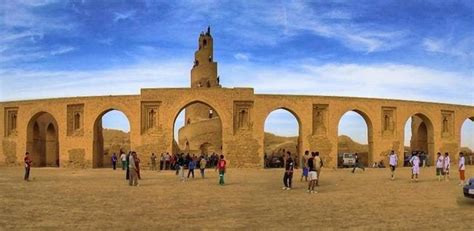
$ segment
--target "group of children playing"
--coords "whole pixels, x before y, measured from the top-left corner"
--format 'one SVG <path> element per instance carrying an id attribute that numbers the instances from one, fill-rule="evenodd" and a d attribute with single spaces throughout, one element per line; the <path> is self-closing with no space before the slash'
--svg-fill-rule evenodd
<path id="1" fill-rule="evenodd" d="M 438 182 L 442 180 L 442 177 L 445 181 L 449 180 L 450 169 L 451 165 L 450 164 L 451 160 L 447 151 L 444 156 L 438 151 L 436 162 L 436 174 L 438 178 Z M 412 172 L 411 181 L 417 182 L 419 177 L 420 171 L 420 166 L 421 162 L 419 157 L 417 153 L 414 153 L 412 157 L 410 158 L 409 162 L 412 167 Z M 465 159 L 464 154 L 460 151 L 458 165 L 458 169 L 460 177 L 460 181 L 459 185 L 465 185 Z M 398 162 L 398 158 L 394 151 L 392 150 L 389 156 L 389 162 L 391 170 L 391 179 L 394 180 L 395 178 L 394 176 L 396 167 Z"/>

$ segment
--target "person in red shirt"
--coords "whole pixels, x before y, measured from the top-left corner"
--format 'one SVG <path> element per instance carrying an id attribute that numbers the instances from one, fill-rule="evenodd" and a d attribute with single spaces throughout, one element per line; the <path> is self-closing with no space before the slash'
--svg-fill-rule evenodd
<path id="1" fill-rule="evenodd" d="M 224 155 L 220 155 L 220 158 L 217 164 L 216 169 L 217 170 L 219 170 L 219 183 L 220 185 L 224 185 L 224 178 L 226 167 L 226 161 L 224 159 Z"/>
<path id="2" fill-rule="evenodd" d="M 29 155 L 29 152 L 26 152 L 25 155 L 24 160 L 25 168 L 25 172 L 24 179 L 25 181 L 29 181 L 30 170 L 32 161 Z"/>

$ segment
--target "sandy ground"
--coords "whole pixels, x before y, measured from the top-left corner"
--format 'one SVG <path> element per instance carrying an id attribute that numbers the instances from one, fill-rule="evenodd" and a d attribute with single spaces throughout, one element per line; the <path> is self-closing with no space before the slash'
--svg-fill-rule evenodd
<path id="1" fill-rule="evenodd" d="M 180 183 L 172 171 L 162 172 L 143 171 L 139 187 L 130 187 L 124 179 L 124 172 L 120 170 L 103 169 L 83 170 L 44 168 L 33 168 L 31 173 L 32 181 L 26 183 L 22 179 L 23 169 L 2 167 L 0 171 L 0 230 L 23 230 L 27 229 L 56 230 L 86 229 L 143 230 L 197 229 L 276 230 L 356 229 L 361 230 L 474 230 L 474 200 L 466 199 L 462 196 L 462 188 L 458 186 L 457 173 L 449 182 L 438 182 L 434 176 L 434 168 L 421 168 L 421 182 L 409 183 L 410 168 L 397 169 L 397 180 L 389 181 L 389 169 L 369 169 L 351 174 L 349 169 L 337 170 L 324 169 L 318 195 L 305 192 L 306 184 L 299 181 L 300 171 L 295 172 L 294 190 L 282 191 L 282 169 L 230 169 L 226 177 L 227 185 L 221 187 L 217 183 L 217 174 L 212 170 L 208 170 L 208 179 L 198 178 Z M 473 176 L 474 166 L 468 166 L 467 176 Z"/>

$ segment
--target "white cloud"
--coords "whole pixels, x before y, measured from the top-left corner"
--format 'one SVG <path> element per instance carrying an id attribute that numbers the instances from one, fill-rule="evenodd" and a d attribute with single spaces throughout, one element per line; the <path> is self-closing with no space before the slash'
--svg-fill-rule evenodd
<path id="1" fill-rule="evenodd" d="M 236 53 L 234 56 L 235 59 L 241 61 L 249 61 L 249 54 L 245 53 Z"/>
<path id="2" fill-rule="evenodd" d="M 422 42 L 422 45 L 425 50 L 426 51 L 434 53 L 446 54 L 452 56 L 468 59 L 472 62 L 472 60 L 474 57 L 474 37 L 468 36 L 462 39 L 454 41 L 451 39 L 429 38 L 425 38 Z"/>
<path id="3" fill-rule="evenodd" d="M 55 55 L 60 55 L 71 52 L 76 50 L 76 48 L 75 47 L 67 46 L 65 47 L 61 47 L 57 49 L 50 51 L 50 54 L 54 56 Z"/>
<path id="4" fill-rule="evenodd" d="M 133 19 L 134 15 L 135 17 L 136 11 L 134 10 L 129 10 L 131 11 L 121 12 L 115 12 L 114 14 L 115 16 L 113 21 L 116 22 L 123 20 Z"/>

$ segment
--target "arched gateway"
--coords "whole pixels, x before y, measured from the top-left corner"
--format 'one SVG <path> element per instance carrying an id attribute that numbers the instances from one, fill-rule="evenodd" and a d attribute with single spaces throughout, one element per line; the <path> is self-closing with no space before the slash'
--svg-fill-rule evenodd
<path id="1" fill-rule="evenodd" d="M 474 118 L 474 106 L 396 100 L 342 97 L 255 94 L 252 88 L 225 88 L 221 86 L 213 51 L 213 38 L 209 29 L 199 35 L 198 44 L 191 70 L 191 88 L 151 88 L 141 89 L 140 95 L 81 97 L 0 102 L 0 132 L 2 136 L 0 144 L 0 163 L 13 164 L 20 164 L 25 151 L 31 152 L 35 166 L 85 167 L 102 166 L 104 161 L 96 156 L 101 152 L 97 118 L 109 109 L 118 109 L 126 114 L 130 123 L 130 148 L 145 157 L 152 153 L 173 152 L 173 132 L 175 119 L 180 110 L 187 106 L 185 114 L 186 132 L 189 144 L 195 144 L 194 149 L 199 152 L 217 151 L 225 154 L 230 167 L 252 167 L 261 168 L 263 164 L 264 142 L 264 123 L 268 114 L 278 108 L 288 109 L 297 117 L 299 125 L 298 151 L 300 156 L 304 150 L 319 151 L 327 166 L 337 167 L 338 137 L 338 127 L 340 118 L 348 111 L 356 111 L 364 118 L 368 127 L 369 159 L 373 161 L 385 160 L 391 149 L 403 156 L 405 147 L 404 142 L 405 138 L 404 131 L 407 120 L 412 117 L 412 137 L 409 148 L 425 150 L 431 157 L 436 152 L 445 152 L 456 153 L 461 149 L 461 127 L 466 118 Z M 145 165 L 149 158 L 142 158 Z M 193 102 L 202 103 L 189 105 Z"/>

